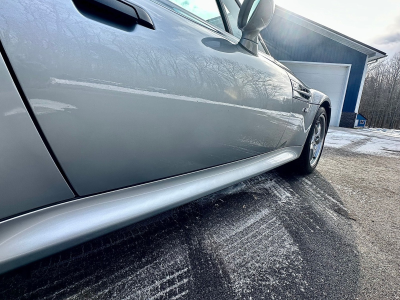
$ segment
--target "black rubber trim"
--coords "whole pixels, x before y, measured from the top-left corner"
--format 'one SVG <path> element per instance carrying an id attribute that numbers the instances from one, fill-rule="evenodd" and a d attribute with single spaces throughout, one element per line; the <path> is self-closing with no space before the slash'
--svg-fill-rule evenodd
<path id="1" fill-rule="evenodd" d="M 226 31 L 231 34 L 233 34 L 232 28 L 231 28 L 228 17 L 227 13 L 222 4 L 220 0 L 216 0 L 216 3 L 218 7 L 223 23 Z"/>
<path id="2" fill-rule="evenodd" d="M 69 187 L 74 194 L 76 198 L 78 195 L 64 171 L 62 167 L 50 145 L 40 125 L 36 118 L 32 108 L 28 100 L 23 91 L 21 84 L 20 84 L 16 75 L 12 67 L 12 65 L 9 59 L 0 39 L 0 53 L 2 56 L 19 94 L 39 134 L 44 144 L 57 167 L 59 171 Z"/>

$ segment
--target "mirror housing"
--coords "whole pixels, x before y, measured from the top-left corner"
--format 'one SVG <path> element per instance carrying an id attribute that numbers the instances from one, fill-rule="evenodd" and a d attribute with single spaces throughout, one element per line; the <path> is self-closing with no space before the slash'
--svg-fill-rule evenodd
<path id="1" fill-rule="evenodd" d="M 242 32 L 242 36 L 240 40 L 239 44 L 254 55 L 258 55 L 258 36 L 261 30 L 267 27 L 272 19 L 274 12 L 275 8 L 275 4 L 274 0 L 245 0 L 242 5 L 239 12 L 238 21 L 238 27 Z"/>

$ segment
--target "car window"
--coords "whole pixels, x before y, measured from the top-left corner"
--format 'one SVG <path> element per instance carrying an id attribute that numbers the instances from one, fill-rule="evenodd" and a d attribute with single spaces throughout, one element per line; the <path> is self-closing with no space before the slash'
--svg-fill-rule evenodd
<path id="1" fill-rule="evenodd" d="M 238 17 L 240 8 L 236 1 L 237 0 L 221 0 L 221 2 L 224 7 L 227 14 L 228 19 L 234 36 L 240 39 L 242 35 L 241 31 L 238 27 Z M 264 49 L 261 43 L 259 42 L 258 46 L 258 50 L 262 52 L 267 54 Z"/>
<path id="2" fill-rule="evenodd" d="M 208 22 L 214 26 L 221 29 L 225 31 L 225 27 L 216 2 L 215 0 L 168 0 L 176 4 L 195 15 Z"/>

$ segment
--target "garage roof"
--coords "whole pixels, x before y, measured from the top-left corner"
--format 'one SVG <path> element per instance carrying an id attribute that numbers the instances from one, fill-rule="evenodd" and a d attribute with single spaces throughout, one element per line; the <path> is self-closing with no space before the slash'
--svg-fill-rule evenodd
<path id="1" fill-rule="evenodd" d="M 368 55 L 368 61 L 376 60 L 387 56 L 386 53 L 373 47 L 356 40 L 332 29 L 313 21 L 294 13 L 279 6 L 276 6 L 275 14 L 279 16 L 306 28 L 338 42 L 364 54 Z"/>

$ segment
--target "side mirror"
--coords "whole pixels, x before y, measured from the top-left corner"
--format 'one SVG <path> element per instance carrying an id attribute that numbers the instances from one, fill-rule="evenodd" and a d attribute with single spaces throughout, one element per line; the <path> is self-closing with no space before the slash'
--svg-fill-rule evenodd
<path id="1" fill-rule="evenodd" d="M 274 0 L 245 0 L 242 5 L 239 12 L 238 21 L 238 27 L 242 32 L 242 36 L 239 43 L 246 49 L 253 54 L 256 55 L 258 54 L 258 36 L 261 30 L 268 26 L 273 16 L 275 8 L 275 4 Z"/>

